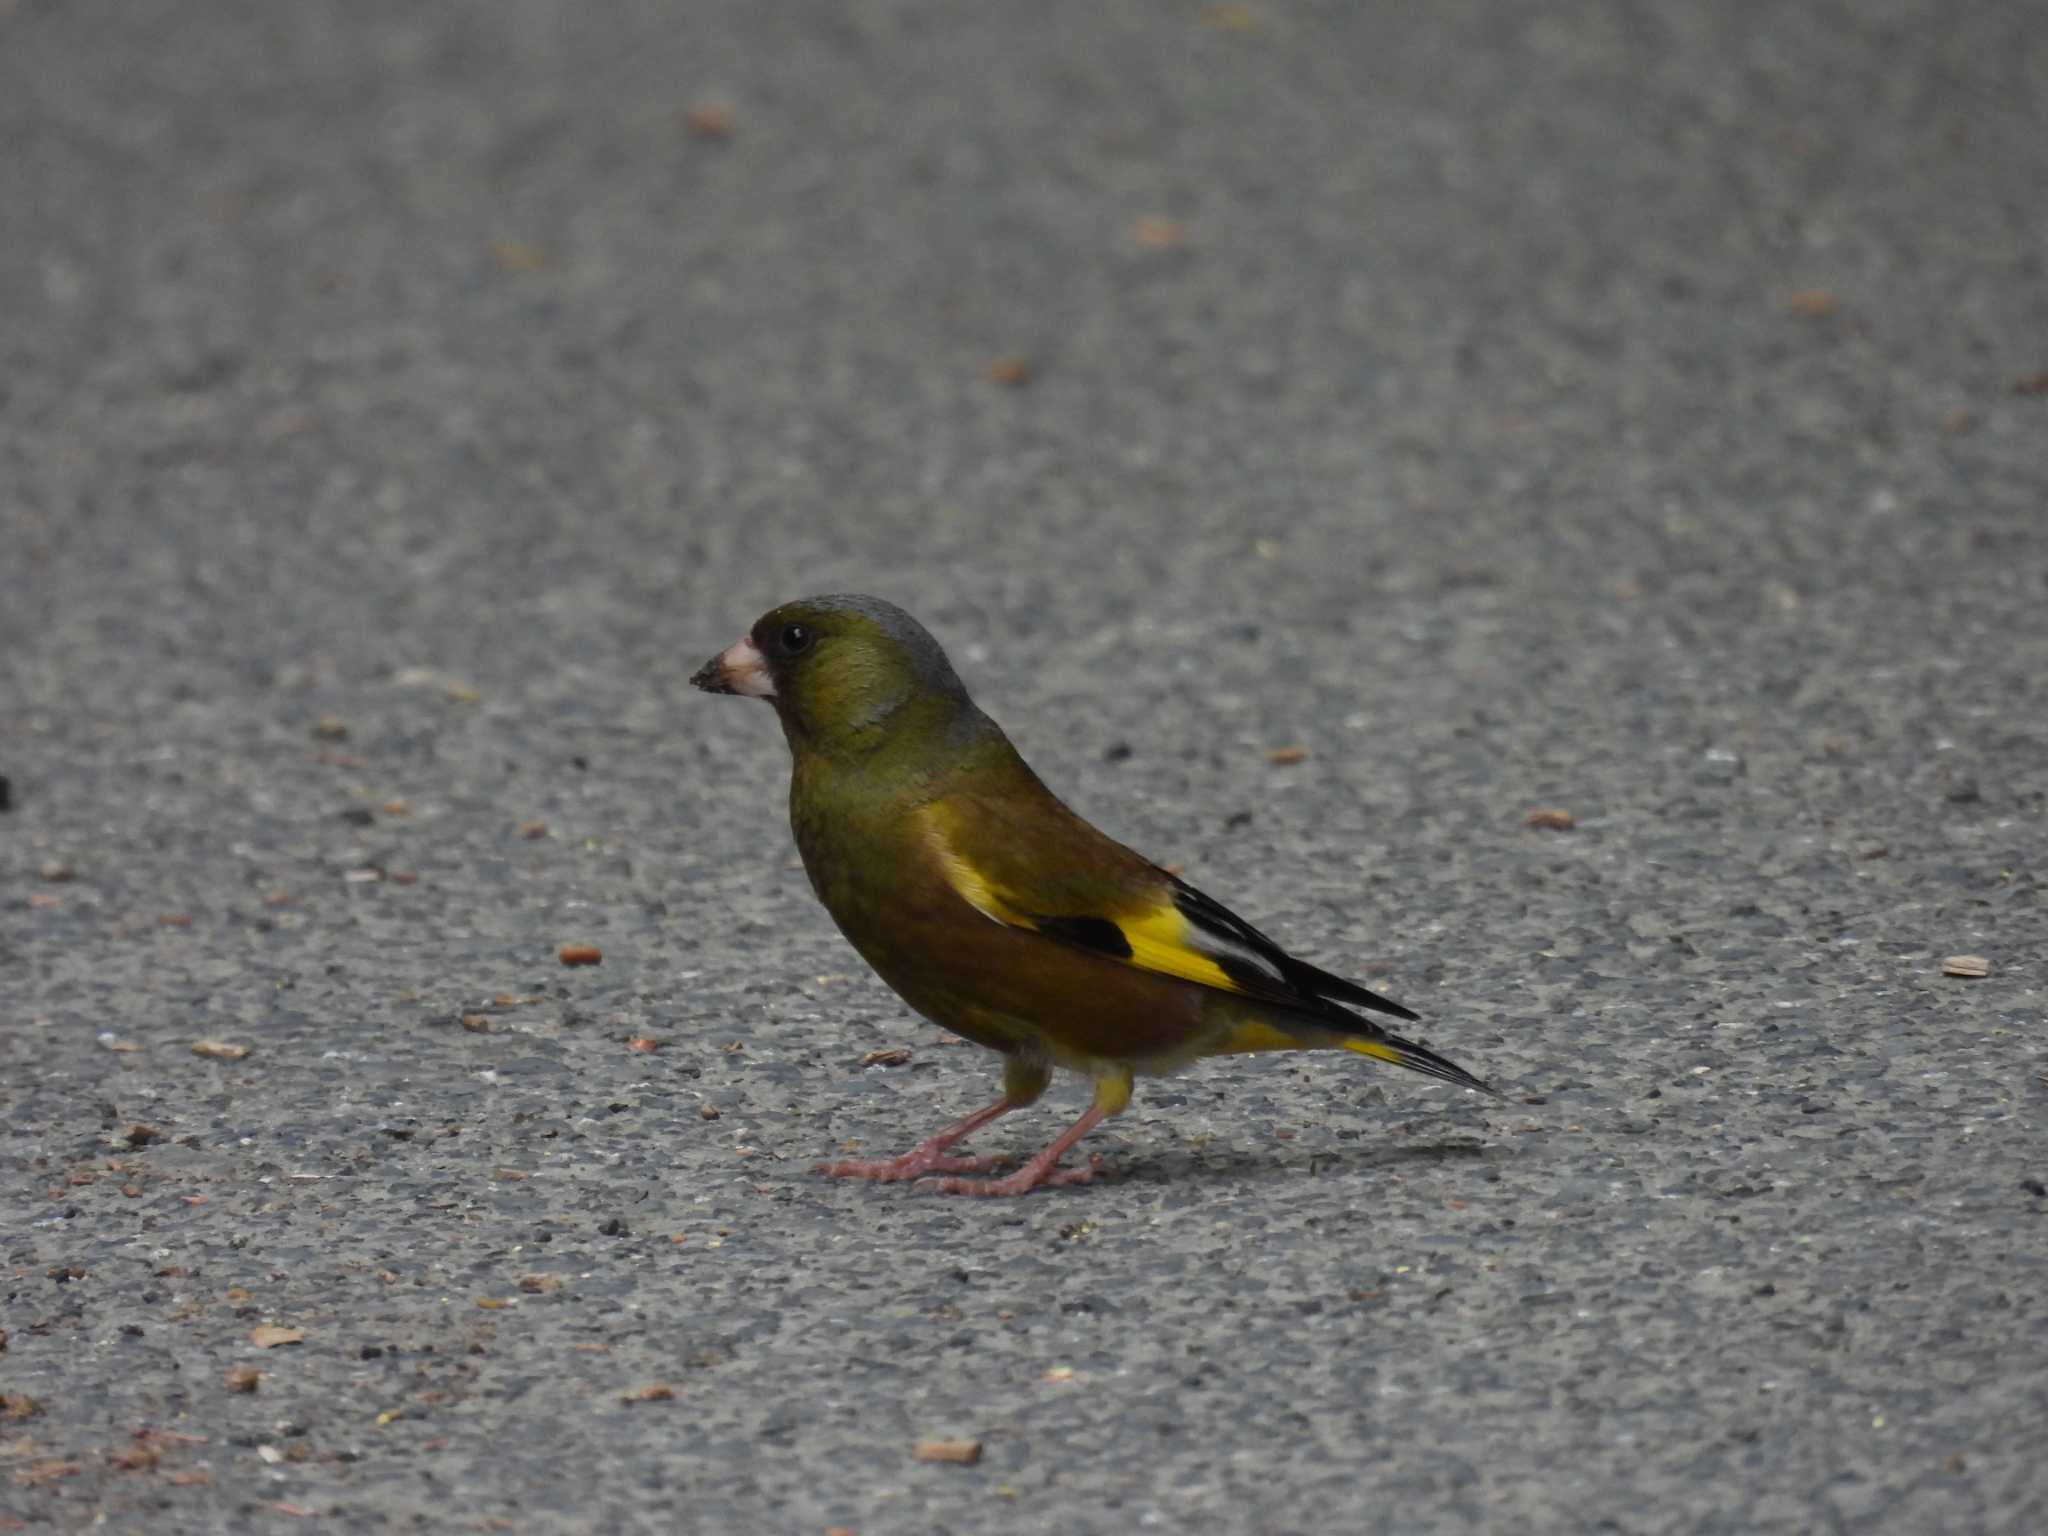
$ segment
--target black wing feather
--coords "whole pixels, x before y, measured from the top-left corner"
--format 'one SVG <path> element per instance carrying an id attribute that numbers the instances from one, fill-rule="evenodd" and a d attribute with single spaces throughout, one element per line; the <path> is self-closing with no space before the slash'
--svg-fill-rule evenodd
<path id="1" fill-rule="evenodd" d="M 1312 1013 L 1349 1017 L 1332 1004 L 1344 1003 L 1411 1021 L 1419 1017 L 1412 1011 L 1363 987 L 1290 956 L 1281 946 L 1210 897 L 1175 876 L 1171 876 L 1176 908 L 1218 943 L 1217 964 L 1254 994 Z"/>

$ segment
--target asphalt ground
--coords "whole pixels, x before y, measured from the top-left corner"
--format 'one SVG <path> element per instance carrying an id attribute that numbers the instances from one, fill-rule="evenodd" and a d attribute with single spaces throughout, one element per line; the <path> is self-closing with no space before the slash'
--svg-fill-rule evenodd
<path id="1" fill-rule="evenodd" d="M 1295 1532 L 2035 1532 L 2048 1528 L 2048 976 L 2048 36 L 2037 4 L 636 4 L 0 2 L 0 1062 L 0 1527 L 138 1531 Z M 1314 958 L 1420 1009 L 1422 1037 L 1509 1092 L 1501 1105 L 1344 1057 L 1235 1059 L 1141 1087 L 1093 1186 L 981 1203 L 816 1178 L 818 1157 L 899 1148 L 987 1099 L 994 1062 L 914 1019 L 858 965 L 809 896 L 784 824 L 785 753 L 766 710 L 688 691 L 687 673 L 777 599 L 870 589 L 922 615 L 1043 776 L 1086 813 Z M 1083 1103 L 1072 1082 L 982 1142 L 1029 1152 Z M 920 1441 L 977 1441 L 974 1463 L 918 1461 Z"/>

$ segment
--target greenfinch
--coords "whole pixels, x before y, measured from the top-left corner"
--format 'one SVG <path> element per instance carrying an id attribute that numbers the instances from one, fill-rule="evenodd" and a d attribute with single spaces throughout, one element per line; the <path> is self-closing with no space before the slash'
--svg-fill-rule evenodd
<path id="1" fill-rule="evenodd" d="M 1098 1165 L 1060 1167 L 1062 1157 L 1094 1127 L 1129 1104 L 1135 1074 L 1165 1074 L 1201 1058 L 1250 1052 L 1343 1049 L 1489 1094 L 1494 1090 L 1447 1059 L 1351 1011 L 1360 1008 L 1405 1020 L 1417 1017 L 1401 1005 L 1299 959 L 1210 897 L 1092 827 L 1053 795 L 970 696 L 938 642 L 907 612 L 875 597 L 832 594 L 779 605 L 690 679 L 700 690 L 766 699 L 776 711 L 793 759 L 789 809 L 796 843 L 817 896 L 861 957 L 920 1015 L 1004 1057 L 1002 1097 L 894 1158 L 819 1164 L 828 1176 L 915 1181 L 931 1192 L 1014 1196 L 1041 1186 L 1088 1183 Z M 951 1156 L 951 1148 L 975 1131 L 1042 1096 L 1055 1066 L 1088 1075 L 1095 1085 L 1090 1108 L 1039 1153 L 1006 1177 L 984 1177 L 1003 1160 Z"/>

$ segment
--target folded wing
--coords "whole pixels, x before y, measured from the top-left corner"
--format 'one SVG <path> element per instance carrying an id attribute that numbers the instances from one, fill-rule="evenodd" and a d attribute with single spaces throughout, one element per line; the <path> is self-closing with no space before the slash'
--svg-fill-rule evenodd
<path id="1" fill-rule="evenodd" d="M 1411 1020 L 1417 1016 L 1402 1005 L 1288 955 L 1278 944 L 1212 898 L 1087 826 L 1057 802 L 1058 820 L 1036 815 L 1028 833 L 1018 827 L 1019 842 L 1001 835 L 1002 807 L 941 801 L 924 811 L 928 842 L 953 890 L 984 916 L 1142 969 L 1262 1001 L 1343 1029 L 1362 1023 L 1344 1005 Z"/>

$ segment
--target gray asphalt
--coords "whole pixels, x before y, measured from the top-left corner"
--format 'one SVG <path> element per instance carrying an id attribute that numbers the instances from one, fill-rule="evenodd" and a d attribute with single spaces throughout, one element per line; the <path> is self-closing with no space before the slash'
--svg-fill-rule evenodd
<path id="1" fill-rule="evenodd" d="M 0 1131 L 0 1529 L 615 1532 L 2035 1532 L 2048 1528 L 2048 895 L 2048 35 L 2033 4 L 824 4 L 0 3 Z M 832 932 L 795 866 L 782 808 L 787 757 L 765 709 L 691 693 L 687 673 L 777 599 L 871 589 L 919 612 L 1041 773 L 1084 812 L 1313 957 L 1420 1009 L 1422 1037 L 1509 1092 L 1500 1105 L 1348 1058 L 1239 1059 L 1156 1084 L 1094 1141 L 1104 1178 L 1010 1203 L 939 1200 L 810 1174 L 843 1146 L 892 1151 L 986 1100 L 994 1063 L 907 1015 Z M 983 1140 L 1026 1153 L 1084 1102 L 1072 1082 Z M 921 1440 L 978 1441 L 973 1465 L 917 1461 Z"/>

